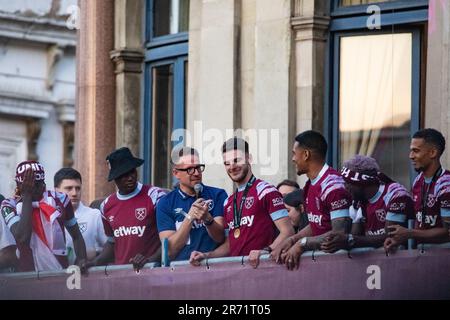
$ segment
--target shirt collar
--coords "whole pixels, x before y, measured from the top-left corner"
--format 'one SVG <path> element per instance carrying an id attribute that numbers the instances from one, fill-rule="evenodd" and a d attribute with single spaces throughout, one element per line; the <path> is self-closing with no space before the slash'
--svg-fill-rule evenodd
<path id="1" fill-rule="evenodd" d="M 385 185 L 384 184 L 380 184 L 379 188 L 377 192 L 372 198 L 368 200 L 371 204 L 373 204 L 377 201 L 378 201 L 382 194 L 383 194 L 385 187 Z"/>
<path id="2" fill-rule="evenodd" d="M 328 164 L 324 164 L 324 165 L 319 173 L 317 177 L 312 180 L 311 181 L 311 185 L 315 185 L 322 177 L 329 168 Z"/>
<path id="3" fill-rule="evenodd" d="M 117 190 L 116 194 L 118 199 L 121 200 L 128 200 L 134 197 L 138 194 L 139 194 L 142 189 L 143 185 L 139 182 L 138 183 L 136 189 L 132 192 L 126 195 L 121 195 Z"/>
<path id="4" fill-rule="evenodd" d="M 185 200 L 191 198 L 195 198 L 195 195 L 190 195 L 182 191 L 180 187 L 178 185 L 177 190 L 179 194 L 180 194 L 184 201 Z M 203 187 L 205 186 L 202 183 Z"/>

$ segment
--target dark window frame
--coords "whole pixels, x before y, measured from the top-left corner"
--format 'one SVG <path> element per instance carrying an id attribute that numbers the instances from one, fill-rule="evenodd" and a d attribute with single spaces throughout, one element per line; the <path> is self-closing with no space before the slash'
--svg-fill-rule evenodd
<path id="1" fill-rule="evenodd" d="M 152 166 L 153 168 L 152 156 L 153 144 L 152 146 L 153 122 L 153 108 L 152 104 L 153 96 L 153 87 L 152 72 L 153 68 L 164 65 L 173 64 L 173 104 L 172 117 L 173 130 L 186 128 L 185 121 L 185 112 L 187 101 L 185 101 L 185 64 L 188 60 L 188 32 L 181 32 L 176 34 L 153 37 L 153 0 L 146 0 L 145 56 L 144 81 L 142 116 L 143 121 L 141 137 L 143 154 L 146 163 L 143 169 L 143 179 L 144 183 L 153 183 Z M 172 142 L 172 146 L 176 143 Z"/>
<path id="2" fill-rule="evenodd" d="M 395 33 L 406 32 L 411 32 L 413 36 L 412 43 L 412 85 L 411 90 L 412 96 L 411 125 L 410 129 L 411 135 L 421 127 L 423 111 L 424 91 L 423 58 L 427 54 L 423 53 L 424 25 L 428 20 L 428 0 L 401 0 L 383 3 L 377 3 L 344 7 L 339 7 L 339 0 L 332 0 L 331 7 L 331 13 L 332 19 L 330 25 L 325 66 L 324 131 L 330 146 L 327 159 L 336 169 L 339 164 L 339 84 L 340 38 L 344 36 L 357 35 L 370 35 L 392 33 L 393 29 Z M 366 13 L 367 7 L 374 4 L 379 5 L 382 13 L 381 30 L 368 30 L 366 26 L 367 18 L 371 15 Z M 410 182 L 414 179 L 416 172 L 410 167 Z"/>

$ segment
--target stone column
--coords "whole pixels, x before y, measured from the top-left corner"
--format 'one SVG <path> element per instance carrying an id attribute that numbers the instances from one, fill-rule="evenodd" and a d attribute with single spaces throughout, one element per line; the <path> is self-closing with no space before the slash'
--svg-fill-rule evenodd
<path id="1" fill-rule="evenodd" d="M 292 52 L 292 32 L 290 24 L 292 2 L 288 0 L 257 0 L 255 15 L 255 37 L 254 48 L 254 93 L 252 109 L 253 109 L 254 126 L 249 128 L 257 130 L 258 143 L 254 142 L 249 148 L 253 150 L 253 158 L 255 162 L 255 171 L 258 176 L 275 185 L 288 177 L 288 171 L 293 168 L 291 160 L 291 146 L 295 128 L 293 126 L 295 119 L 289 115 L 294 106 L 291 100 L 294 91 L 290 80 Z"/>
<path id="2" fill-rule="evenodd" d="M 83 201 L 87 204 L 94 199 L 106 196 L 114 191 L 114 184 L 107 182 L 108 168 L 105 159 L 108 154 L 115 149 L 115 116 L 116 112 L 115 95 L 115 84 L 114 65 L 110 58 L 110 52 L 114 47 L 114 0 L 79 0 L 80 9 L 80 28 L 78 32 L 77 61 L 77 88 L 75 142 L 75 167 L 81 172 L 83 179 Z"/>
<path id="3" fill-rule="evenodd" d="M 436 0 L 430 0 L 429 7 L 428 36 L 427 50 L 426 83 L 426 97 L 425 112 L 422 113 L 425 127 L 430 127 L 441 131 L 449 145 L 450 137 L 450 1 Z M 445 168 L 448 168 L 450 164 L 450 152 L 447 150 L 441 158 L 442 163 Z"/>
<path id="4" fill-rule="evenodd" d="M 297 133 L 311 129 L 323 131 L 324 91 L 324 71 L 326 48 L 327 33 L 330 19 L 326 12 L 326 1 L 302 0 L 294 0 L 294 16 L 291 20 L 292 27 L 295 33 L 295 54 L 296 76 L 296 105 Z"/>
<path id="5" fill-rule="evenodd" d="M 295 103 L 296 107 L 292 114 L 292 119 L 296 119 L 296 133 L 312 129 L 323 132 L 324 102 L 324 88 L 325 84 L 324 73 L 327 33 L 330 19 L 327 12 L 327 1 L 301 0 L 294 0 L 294 13 L 291 20 L 291 24 L 295 34 L 295 87 Z M 292 174 L 293 166 L 290 167 L 290 177 Z M 299 181 L 304 183 L 305 178 L 299 179 Z"/>
<path id="6" fill-rule="evenodd" d="M 241 127 L 240 98 L 239 72 L 240 68 L 238 53 L 239 53 L 239 43 L 241 0 L 219 0 L 213 1 L 191 0 L 190 5 L 189 45 L 188 100 L 186 116 L 186 125 L 192 139 L 191 145 L 210 156 L 215 155 L 215 163 L 208 166 L 204 174 L 204 182 L 209 185 L 226 187 L 231 192 L 231 183 L 225 173 L 222 162 L 220 149 L 227 129 L 230 134 L 233 129 Z M 207 136 L 202 134 L 208 129 Z"/>
<path id="7" fill-rule="evenodd" d="M 136 157 L 140 155 L 139 145 L 140 141 L 141 109 L 141 97 L 142 67 L 144 59 L 143 45 L 144 41 L 143 22 L 145 10 L 145 1 L 127 0 L 115 0 L 115 48 L 110 55 L 115 64 L 116 82 L 116 147 L 128 146 Z"/>

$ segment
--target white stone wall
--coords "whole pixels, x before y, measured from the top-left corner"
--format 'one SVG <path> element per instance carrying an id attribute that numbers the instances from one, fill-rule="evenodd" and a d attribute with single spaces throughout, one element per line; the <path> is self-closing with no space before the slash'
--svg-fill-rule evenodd
<path id="1" fill-rule="evenodd" d="M 12 1 L 0 0 L 0 182 L 0 193 L 9 197 L 14 189 L 13 177 L 16 164 L 27 159 L 29 153 L 27 141 L 27 130 L 26 121 L 32 118 L 41 124 L 41 132 L 37 143 L 36 152 L 40 161 L 46 169 L 46 182 L 49 187 L 53 187 L 53 174 L 63 166 L 63 136 L 62 121 L 74 121 L 75 80 L 75 55 L 76 31 L 68 29 L 65 25 L 67 18 L 67 7 L 77 4 L 77 0 L 20 0 Z"/>
<path id="2" fill-rule="evenodd" d="M 293 138 L 288 126 L 289 108 L 289 72 L 291 57 L 291 36 L 290 22 L 291 0 L 248 0 L 244 1 L 224 0 L 209 1 L 193 0 L 191 4 L 189 39 L 189 66 L 187 118 L 187 129 L 191 132 L 198 131 L 194 121 L 202 120 L 203 129 L 217 129 L 216 134 L 211 131 L 209 136 L 204 136 L 202 141 L 193 141 L 192 145 L 198 148 L 213 137 L 230 138 L 230 129 L 243 129 L 245 133 L 253 132 L 248 138 L 255 163 L 252 168 L 256 176 L 275 184 L 287 177 L 290 163 L 290 142 Z M 229 193 L 233 189 L 222 164 L 218 160 L 218 164 L 208 167 L 204 175 L 205 183 L 226 188 Z M 213 146 L 220 157 L 222 140 Z"/>

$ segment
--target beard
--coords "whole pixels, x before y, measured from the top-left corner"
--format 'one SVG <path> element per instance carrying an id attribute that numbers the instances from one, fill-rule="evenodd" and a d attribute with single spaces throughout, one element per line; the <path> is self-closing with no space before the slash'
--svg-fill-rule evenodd
<path id="1" fill-rule="evenodd" d="M 425 169 L 422 167 L 416 167 L 418 168 L 414 167 L 414 170 L 419 173 L 423 171 Z"/>
<path id="2" fill-rule="evenodd" d="M 247 164 L 246 166 L 242 168 L 242 171 L 240 175 L 236 177 L 233 178 L 229 172 L 228 174 L 230 178 L 233 182 L 238 183 L 244 179 L 247 175 L 249 171 L 249 165 Z"/>

